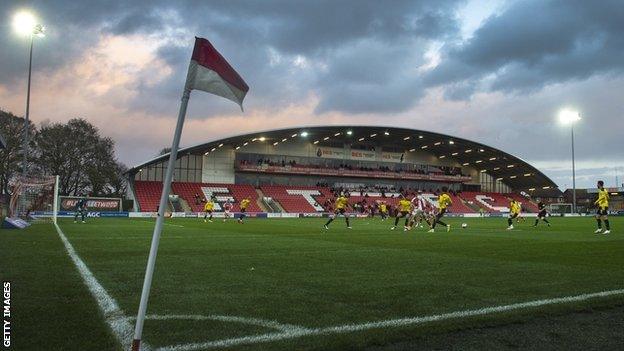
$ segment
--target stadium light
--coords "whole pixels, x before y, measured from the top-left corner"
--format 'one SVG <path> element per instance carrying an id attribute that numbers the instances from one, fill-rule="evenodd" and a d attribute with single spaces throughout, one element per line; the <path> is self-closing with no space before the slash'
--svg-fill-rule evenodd
<path id="1" fill-rule="evenodd" d="M 260 141 L 265 141 L 266 140 L 265 137 L 261 137 L 257 139 Z"/>
<path id="2" fill-rule="evenodd" d="M 403 140 L 408 140 L 411 138 L 408 136 L 406 137 L 404 137 Z"/>
<path id="3" fill-rule="evenodd" d="M 573 212 L 576 213 L 577 212 L 576 197 L 575 174 L 575 159 L 574 136 L 574 124 L 581 120 L 580 112 L 569 109 L 564 109 L 559 112 L 559 120 L 561 124 L 565 125 L 569 125 L 571 130 L 571 139 L 572 161 L 572 171 L 573 193 Z"/>
<path id="4" fill-rule="evenodd" d="M 25 11 L 20 11 L 14 15 L 13 22 L 13 27 L 16 32 L 21 35 L 34 35 L 38 37 L 44 37 L 45 28 L 42 25 L 37 23 L 37 19 L 31 12 Z"/>
<path id="5" fill-rule="evenodd" d="M 418 138 L 421 139 L 424 137 L 421 135 L 420 134 Z"/>
<path id="6" fill-rule="evenodd" d="M 369 136 L 372 138 L 376 136 L 378 135 L 375 133 L 374 133 Z"/>
<path id="7" fill-rule="evenodd" d="M 447 156 L 444 155 L 442 155 L 438 157 L 440 158 L 438 159 L 443 159 Z"/>
<path id="8" fill-rule="evenodd" d="M 31 12 L 25 11 L 20 11 L 15 14 L 13 20 L 13 27 L 16 32 L 21 35 L 28 35 L 30 39 L 29 65 L 25 116 L 24 123 L 24 135 L 23 146 L 24 150 L 23 161 L 24 162 L 22 171 L 23 175 L 27 174 L 28 169 L 27 165 L 29 149 L 29 118 L 30 96 L 31 87 L 32 65 L 33 48 L 34 42 L 34 37 L 44 37 L 45 28 L 40 24 L 37 23 L 37 19 Z"/>
<path id="9" fill-rule="evenodd" d="M 308 136 L 308 132 L 303 132 L 299 135 L 301 135 L 301 137 L 307 137 Z"/>
<path id="10" fill-rule="evenodd" d="M 450 140 L 449 143 L 450 145 L 454 145 L 454 141 L 452 140 Z"/>
<path id="11" fill-rule="evenodd" d="M 573 124 L 581 119 L 580 114 L 579 112 L 573 110 L 565 109 L 564 109 L 559 112 L 559 120 L 563 125 Z"/>
<path id="12" fill-rule="evenodd" d="M 347 135 L 351 135 L 354 133 L 350 130 L 346 132 Z"/>
<path id="13" fill-rule="evenodd" d="M 387 131 L 385 131 L 384 134 L 385 135 L 387 136 L 391 134 Z"/>

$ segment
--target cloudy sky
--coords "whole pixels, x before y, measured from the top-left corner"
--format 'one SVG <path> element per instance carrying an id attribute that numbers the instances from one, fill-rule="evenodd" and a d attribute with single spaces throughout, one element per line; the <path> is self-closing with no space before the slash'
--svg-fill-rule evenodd
<path id="1" fill-rule="evenodd" d="M 198 91 L 192 94 L 182 145 L 188 145 L 232 134 L 288 126 L 338 124 L 380 124 L 430 130 L 472 139 L 505 150 L 537 165 L 564 189 L 571 186 L 570 165 L 570 129 L 557 124 L 557 113 L 564 107 L 580 110 L 583 120 L 576 126 L 577 186 L 591 187 L 599 177 L 612 187 L 617 173 L 624 180 L 624 5 L 621 0 L 507 1 L 503 0 L 317 1 L 152 1 L 141 0 L 77 1 L 2 1 L 0 10 L 0 108 L 23 116 L 26 88 L 28 40 L 13 33 L 10 22 L 15 11 L 26 8 L 35 12 L 47 29 L 47 37 L 35 42 L 31 117 L 36 123 L 80 117 L 88 119 L 116 141 L 120 160 L 131 166 L 155 155 L 159 149 L 170 143 L 194 36 L 205 36 L 220 50 L 251 87 L 243 115 L 234 103 Z"/>

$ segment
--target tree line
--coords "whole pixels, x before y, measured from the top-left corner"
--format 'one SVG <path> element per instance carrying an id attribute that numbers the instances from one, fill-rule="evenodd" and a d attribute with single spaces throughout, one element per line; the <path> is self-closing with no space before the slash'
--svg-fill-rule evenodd
<path id="1" fill-rule="evenodd" d="M 64 123 L 57 122 L 53 123 L 45 122 L 38 127 L 31 123 L 29 127 L 30 139 L 27 165 L 28 175 L 59 175 L 59 194 L 64 195 L 84 195 L 108 197 L 124 197 L 127 189 L 124 173 L 128 168 L 116 159 L 114 151 L 115 142 L 110 138 L 102 136 L 97 128 L 86 120 L 79 118 L 74 118 Z M 11 194 L 10 181 L 22 174 L 24 165 L 23 156 L 23 141 L 24 119 L 7 112 L 0 110 L 0 133 L 4 136 L 7 145 L 5 149 L 0 149 L 0 194 Z"/>

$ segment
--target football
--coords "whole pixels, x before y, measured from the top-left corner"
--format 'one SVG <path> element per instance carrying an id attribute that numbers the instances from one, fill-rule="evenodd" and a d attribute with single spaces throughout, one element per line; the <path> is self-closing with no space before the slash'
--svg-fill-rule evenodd
<path id="1" fill-rule="evenodd" d="M 467 226 L 467 223 L 462 223 L 461 227 L 463 228 L 467 228 L 468 224 Z"/>

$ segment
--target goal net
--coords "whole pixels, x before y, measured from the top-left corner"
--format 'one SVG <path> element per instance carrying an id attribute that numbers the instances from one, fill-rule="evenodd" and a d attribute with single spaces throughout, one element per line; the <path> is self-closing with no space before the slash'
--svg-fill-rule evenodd
<path id="1" fill-rule="evenodd" d="M 12 192 L 9 205 L 9 217 L 14 218 L 20 218 L 27 221 L 51 221 L 56 223 L 58 191 L 58 180 L 56 176 L 23 176 L 15 179 L 12 183 Z"/>
<path id="2" fill-rule="evenodd" d="M 573 208 L 571 203 L 552 203 L 554 204 L 550 204 L 550 212 L 553 214 L 571 214 Z"/>

